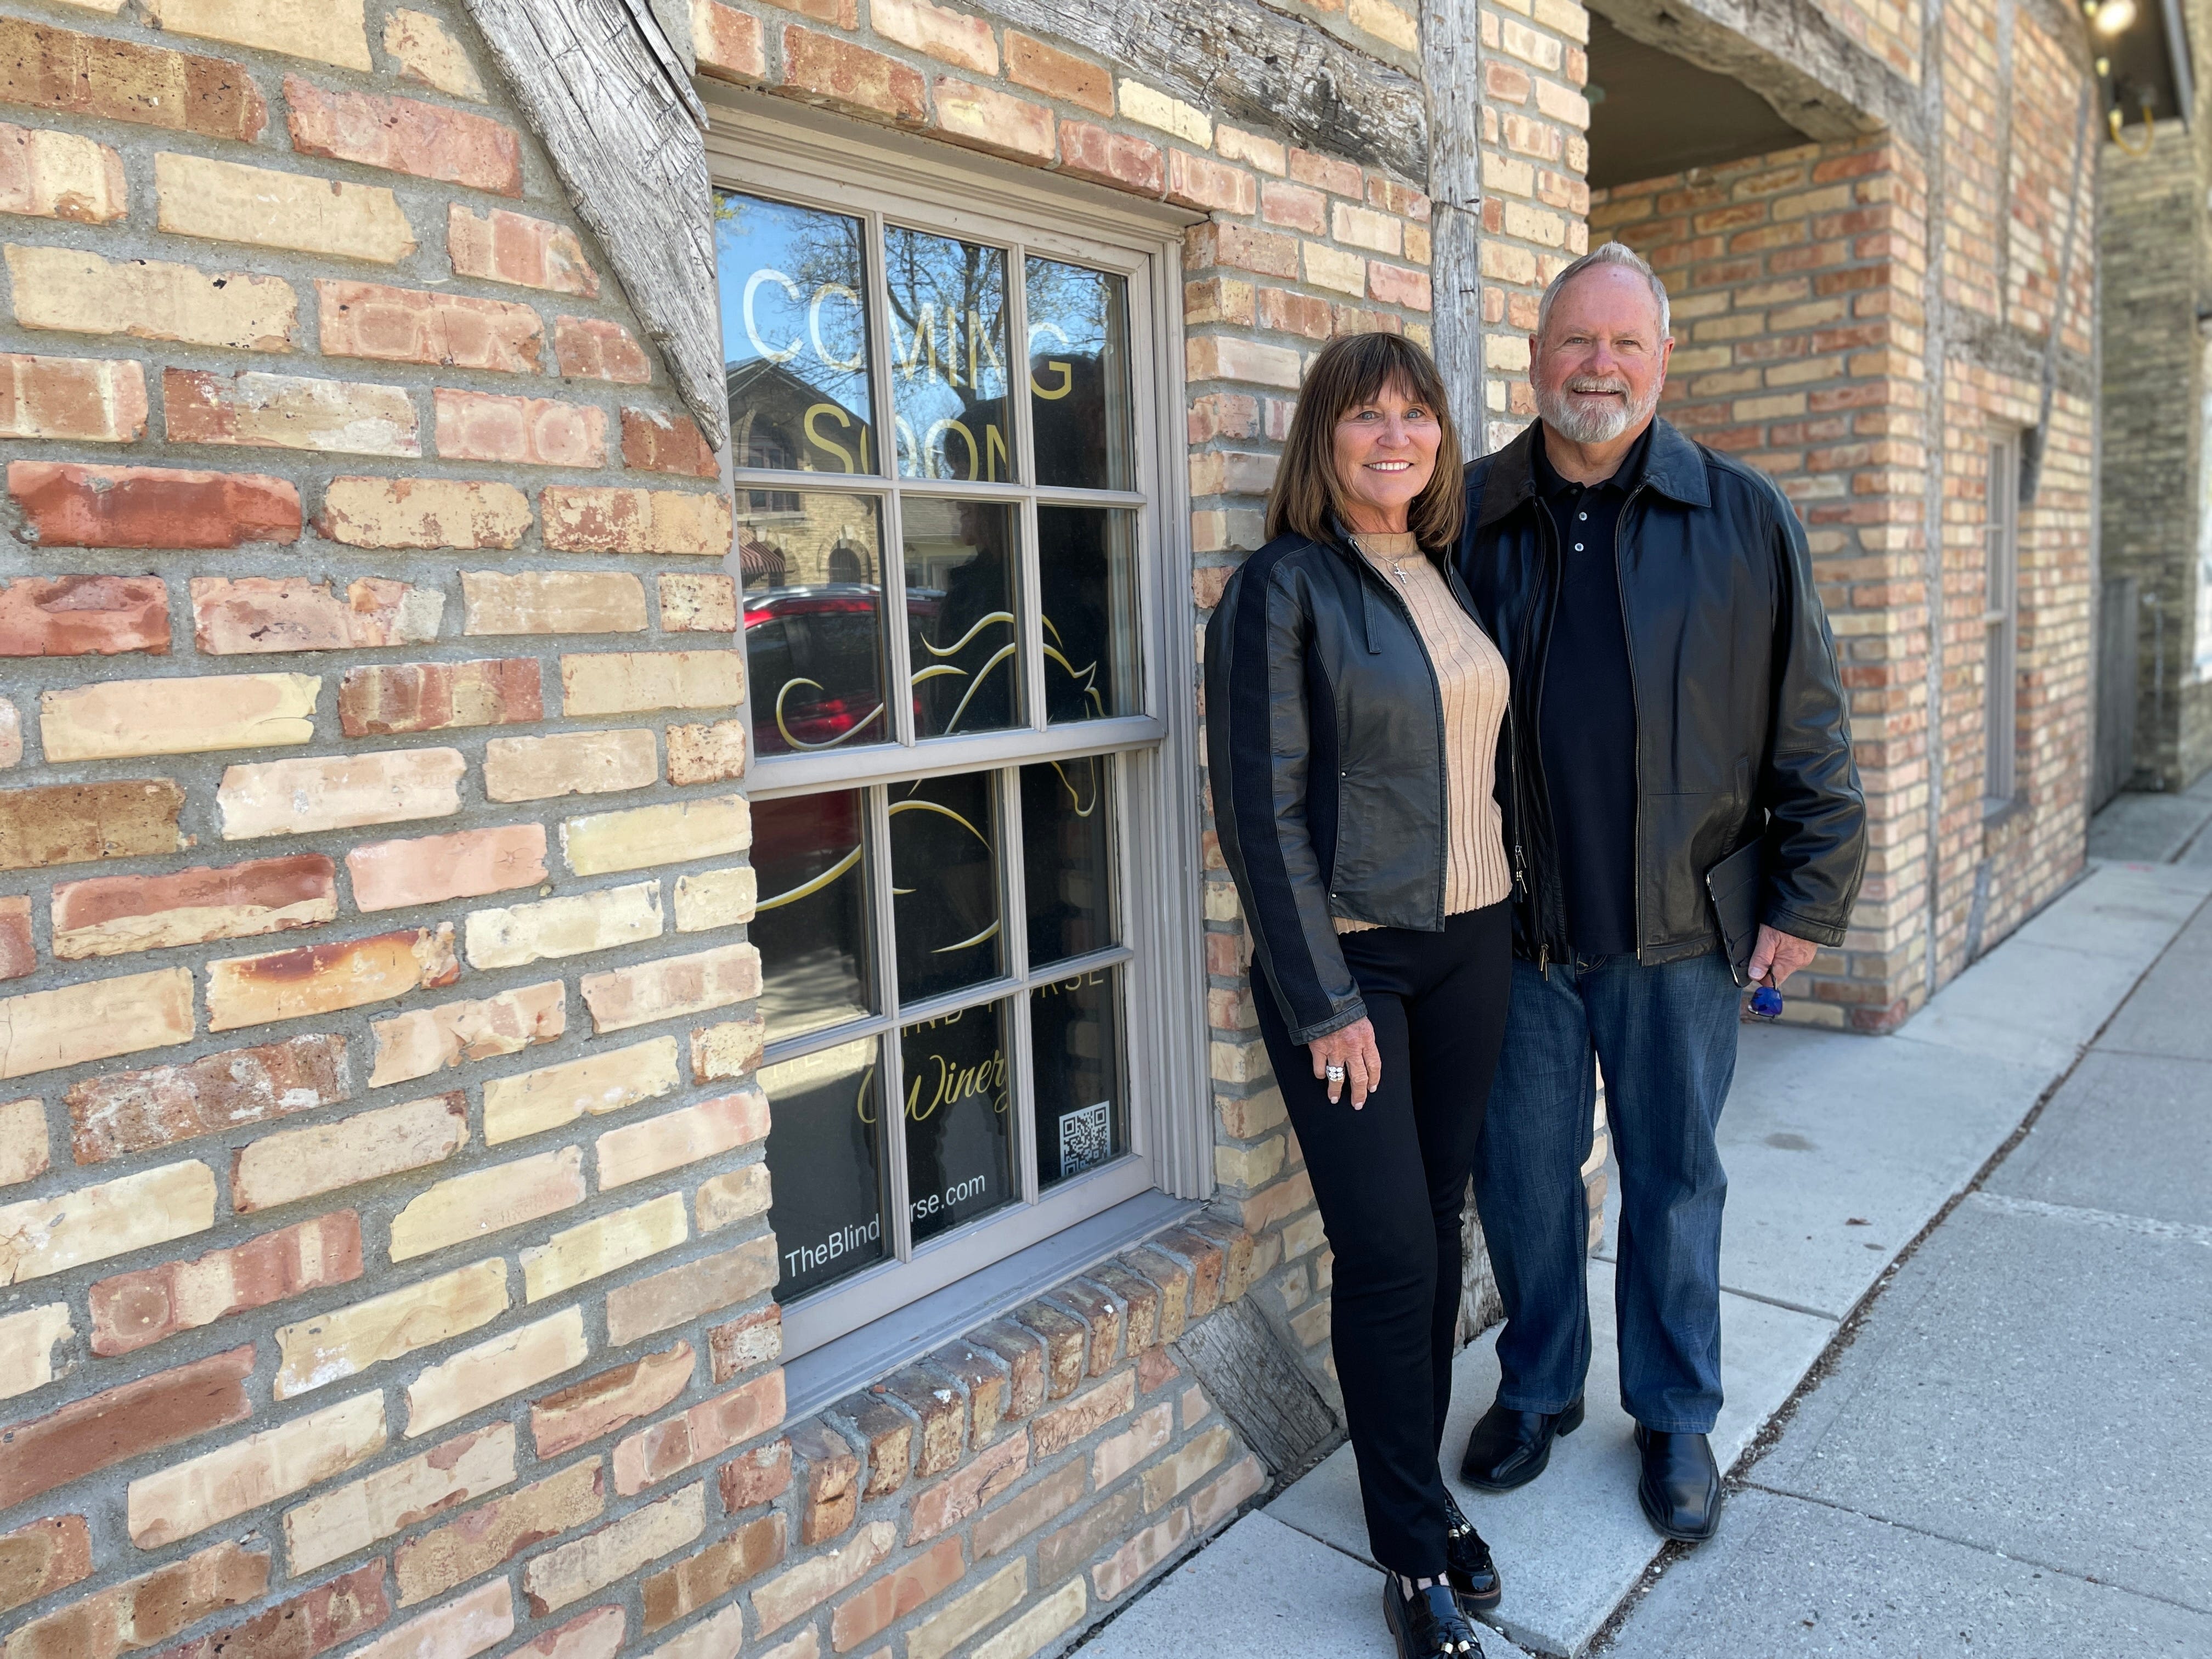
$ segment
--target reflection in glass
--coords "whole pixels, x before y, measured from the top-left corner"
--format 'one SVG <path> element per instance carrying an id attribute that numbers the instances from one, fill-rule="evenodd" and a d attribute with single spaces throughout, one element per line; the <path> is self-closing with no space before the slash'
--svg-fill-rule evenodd
<path id="1" fill-rule="evenodd" d="M 1086 953 L 1117 943 L 1112 921 L 1109 762 L 1103 756 L 1024 766 L 1020 779 L 1029 955 L 1033 968 Z"/>
<path id="2" fill-rule="evenodd" d="M 781 1258 L 777 1298 L 787 1304 L 884 1257 L 889 1250 L 882 1219 L 886 1205 L 876 1040 L 871 1037 L 761 1069 L 757 1080 L 771 1103 L 771 1129 L 765 1151 L 774 1193 L 769 1218 Z"/>
<path id="3" fill-rule="evenodd" d="M 1055 723 L 1140 713 L 1135 595 L 1137 518 L 1127 509 L 1040 506 L 1037 512 L 1048 718 Z"/>
<path id="4" fill-rule="evenodd" d="M 1006 317 L 1006 256 L 1003 251 L 887 225 L 884 231 L 893 406 L 899 475 L 963 481 L 1008 482 L 1013 478 L 1008 435 Z"/>
<path id="5" fill-rule="evenodd" d="M 885 700 L 884 641 L 879 621 L 883 553 L 878 504 L 870 497 L 815 492 L 771 492 L 788 510 L 758 512 L 739 507 L 738 546 L 744 596 L 744 640 L 757 747 L 763 755 L 860 746 L 893 740 Z"/>
<path id="6" fill-rule="evenodd" d="M 990 774 L 969 774 L 895 786 L 890 792 L 890 832 L 894 890 L 894 924 L 899 995 L 908 1004 L 995 977 L 1000 970 L 1000 927 L 996 825 Z"/>
<path id="7" fill-rule="evenodd" d="M 1109 968 L 1037 988 L 1030 994 L 1039 1186 L 1044 1188 L 1110 1161 L 1127 1151 L 1120 1011 L 1121 971 Z"/>
<path id="8" fill-rule="evenodd" d="M 904 1127 L 913 1239 L 917 1243 L 1012 1200 L 1017 1194 L 1012 1178 L 1008 1043 L 999 1005 L 970 1009 L 903 1029 L 900 1036 L 906 1094 Z"/>
<path id="9" fill-rule="evenodd" d="M 1018 719 L 1020 672 L 1014 611 L 1014 508 L 1010 505 L 908 497 L 902 506 L 915 732 L 918 738 L 1005 729 Z"/>
<path id="10" fill-rule="evenodd" d="M 753 806 L 751 859 L 761 896 L 747 936 L 761 952 L 763 982 L 761 1006 L 768 1041 L 777 1042 L 867 1014 L 873 1006 L 861 793 L 849 790 L 760 802 Z"/>
<path id="11" fill-rule="evenodd" d="M 1133 489 L 1130 413 L 1130 375 L 1125 278 L 1034 257 L 1025 260 L 1030 386 L 1037 482 L 1051 487 Z"/>
<path id="12" fill-rule="evenodd" d="M 763 200 L 734 192 L 717 192 L 715 221 L 719 295 L 735 457 L 739 465 L 845 473 L 877 471 L 868 370 L 865 229 L 860 219 Z M 780 492 L 755 490 L 753 505 L 766 508 Z"/>

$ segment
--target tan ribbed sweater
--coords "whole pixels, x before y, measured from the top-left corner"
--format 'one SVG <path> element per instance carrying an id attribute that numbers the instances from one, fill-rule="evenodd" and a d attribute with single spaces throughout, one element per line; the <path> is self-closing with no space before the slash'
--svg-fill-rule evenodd
<path id="1" fill-rule="evenodd" d="M 1511 879 L 1494 787 L 1495 755 L 1509 692 L 1509 670 L 1498 649 L 1454 597 L 1443 574 L 1411 533 L 1363 535 L 1352 538 L 1370 563 L 1407 603 L 1437 678 L 1443 701 L 1447 761 L 1446 915 L 1455 915 L 1497 903 L 1510 896 Z M 1340 935 L 1377 925 L 1337 917 L 1333 924 Z"/>

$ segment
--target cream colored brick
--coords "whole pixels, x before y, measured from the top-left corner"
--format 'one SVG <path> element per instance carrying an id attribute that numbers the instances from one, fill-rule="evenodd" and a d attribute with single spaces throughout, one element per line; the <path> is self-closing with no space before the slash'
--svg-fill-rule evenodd
<path id="1" fill-rule="evenodd" d="M 732 1606 L 696 1624 L 674 1638 L 653 1650 L 647 1659 L 734 1659 L 741 1648 L 744 1611 L 741 1606 Z"/>
<path id="2" fill-rule="evenodd" d="M 1124 118 L 1164 131 L 1204 150 L 1212 147 L 1212 122 L 1204 112 L 1164 92 L 1138 82 L 1122 78 L 1118 86 L 1119 112 Z"/>
<path id="3" fill-rule="evenodd" d="M 544 1245 L 520 1251 L 526 1302 L 536 1302 L 676 1246 L 689 1237 L 682 1194 L 672 1193 L 632 1207 L 603 1215 L 555 1235 Z"/>
<path id="4" fill-rule="evenodd" d="M 480 970 L 516 966 L 536 961 L 587 953 L 659 936 L 664 928 L 659 881 L 649 882 L 471 913 L 467 919 L 467 959 Z"/>
<path id="5" fill-rule="evenodd" d="M 1217 1180 L 1224 1184 L 1255 1188 L 1266 1183 L 1281 1169 L 1286 1146 L 1282 1137 L 1273 1137 L 1256 1146 L 1246 1148 L 1217 1145 L 1214 1157 Z"/>
<path id="6" fill-rule="evenodd" d="M 758 951 L 749 944 L 736 944 L 582 977 L 579 988 L 593 1018 L 595 1031 L 603 1034 L 665 1018 L 698 1014 L 758 997 L 762 985 Z"/>
<path id="7" fill-rule="evenodd" d="M 749 808 L 744 796 L 733 795 L 681 800 L 569 819 L 561 826 L 563 850 L 572 871 L 580 876 L 612 872 L 743 852 L 751 842 Z"/>
<path id="8" fill-rule="evenodd" d="M 515 1477 L 515 1435 L 511 1424 L 495 1423 L 331 1491 L 286 1511 L 283 1520 L 290 1571 L 298 1575 L 369 1547 L 422 1516 L 459 1504 L 512 1482 Z"/>
<path id="9" fill-rule="evenodd" d="M 1088 1609 L 1087 1588 L 1082 1574 L 1077 1574 L 998 1632 L 970 1650 L 970 1659 L 1028 1659 L 1079 1624 Z"/>
<path id="10" fill-rule="evenodd" d="M 769 1100 L 757 1088 L 748 1085 L 730 1095 L 688 1106 L 601 1133 L 597 1141 L 598 1182 L 602 1191 L 648 1178 L 733 1150 L 766 1136 L 769 1118 Z"/>
<path id="11" fill-rule="evenodd" d="M 173 442 L 216 444 L 379 457 L 410 458 L 421 454 L 420 431 L 413 400 L 405 387 L 247 371 L 233 375 L 171 369 L 164 374 L 165 432 Z"/>
<path id="12" fill-rule="evenodd" d="M 364 21 L 365 0 L 145 0 L 150 23 L 172 33 L 191 36 L 307 58 L 363 71 L 373 68 Z"/>
<path id="13" fill-rule="evenodd" d="M 203 1163 L 190 1161 L 165 1165 L 65 1193 L 0 1206 L 0 1285 L 18 1284 L 206 1231 L 213 1225 L 216 1194 L 214 1173 Z"/>
<path id="14" fill-rule="evenodd" d="M 155 1472 L 129 1484 L 126 1504 L 129 1535 L 140 1549 L 154 1549 L 189 1536 L 355 1468 L 382 1449 L 386 1438 L 381 1394 L 371 1392 L 285 1422 L 226 1446 Z"/>
<path id="15" fill-rule="evenodd" d="M 458 1243 L 478 1239 L 553 1214 L 581 1202 L 586 1195 L 580 1147 L 568 1146 L 505 1164 L 481 1168 L 438 1182 L 411 1200 L 392 1222 L 389 1255 L 394 1262 L 410 1260 Z"/>
<path id="16" fill-rule="evenodd" d="M 316 757 L 233 766 L 225 771 L 216 796 L 225 841 L 276 835 L 298 834 L 453 815 L 461 808 L 457 787 L 466 765 L 458 750 L 415 749 L 392 751 Z"/>
<path id="17" fill-rule="evenodd" d="M 191 974 L 185 969 L 169 969 L 89 981 L 0 1000 L 0 1080 L 185 1042 L 193 1035 L 195 1019 Z"/>
<path id="18" fill-rule="evenodd" d="M 690 873 L 678 878 L 672 903 L 677 931 L 684 933 L 702 931 L 750 922 L 757 905 L 757 876 L 752 867 L 744 866 Z"/>
<path id="19" fill-rule="evenodd" d="M 495 802 L 518 802 L 577 794 L 620 792 L 647 787 L 659 781 L 659 760 L 652 732 L 644 729 L 557 734 L 532 738 L 493 738 L 487 744 L 483 767 L 486 796 Z"/>
<path id="20" fill-rule="evenodd" d="M 940 1659 L 1020 1603 L 1027 1591 L 1027 1559 L 1020 1558 L 914 1628 L 907 1637 L 907 1659 Z"/>
<path id="21" fill-rule="evenodd" d="M 159 198 L 157 228 L 171 234 L 392 264 L 416 252 L 418 243 L 392 190 L 174 153 L 155 156 L 155 179 Z"/>
<path id="22" fill-rule="evenodd" d="M 590 1352 L 580 1308 L 572 1306 L 549 1317 L 506 1333 L 465 1350 L 420 1373 L 404 1391 L 408 1412 L 405 1436 L 414 1437 L 464 1417 L 488 1404 L 541 1383 L 583 1363 Z"/>
<path id="23" fill-rule="evenodd" d="M 465 1097 L 455 1092 L 368 1110 L 329 1122 L 277 1132 L 256 1139 L 234 1156 L 232 1203 L 241 1213 L 269 1208 L 441 1162 L 459 1150 L 467 1139 Z"/>
<path id="24" fill-rule="evenodd" d="M 1347 15 L 1352 24 L 1407 53 L 1419 52 L 1419 28 L 1414 18 L 1388 0 L 1350 0 Z"/>
<path id="25" fill-rule="evenodd" d="M 1094 1489 L 1102 1491 L 1166 1444 L 1173 1431 L 1173 1407 L 1164 1401 L 1139 1414 L 1128 1428 L 1104 1441 L 1094 1449 L 1091 1461 Z"/>
<path id="26" fill-rule="evenodd" d="M 398 1626 L 351 1652 L 346 1659 L 469 1659 L 505 1641 L 514 1632 L 512 1587 L 502 1576 Z"/>
<path id="27" fill-rule="evenodd" d="M 757 1015 L 747 1018 L 722 1022 L 694 1030 L 690 1036 L 694 1080 L 702 1083 L 735 1078 L 758 1067 L 765 1037 L 765 1020 Z"/>
<path id="28" fill-rule="evenodd" d="M 69 1304 L 58 1303 L 32 1307 L 0 1316 L 0 1400 L 13 1399 L 45 1385 L 55 1378 L 52 1352 L 55 1344 L 68 1340 L 75 1334 Z"/>
<path id="29" fill-rule="evenodd" d="M 379 1087 L 415 1079 L 466 1062 L 520 1052 L 527 1047 L 557 1041 L 566 1029 L 565 984 L 558 980 L 477 999 L 414 1010 L 370 1024 L 376 1052 L 369 1086 Z"/>
<path id="30" fill-rule="evenodd" d="M 1225 1425 L 1217 1425 L 1144 1473 L 1141 1484 L 1146 1510 L 1159 1510 L 1224 1461 L 1232 1447 L 1230 1431 Z"/>
<path id="31" fill-rule="evenodd" d="M 562 1127 L 585 1115 L 611 1113 L 673 1091 L 678 1085 L 676 1039 L 668 1036 L 628 1048 L 595 1052 L 572 1061 L 488 1082 L 483 1091 L 483 1133 L 487 1144 L 497 1144 Z"/>
<path id="32" fill-rule="evenodd" d="M 524 1570 L 523 1583 L 533 1612 L 542 1613 L 575 1602 L 629 1575 L 646 1564 L 699 1538 L 705 1528 L 704 1485 L 692 1485 L 635 1511 L 611 1524 L 538 1556 Z"/>
<path id="33" fill-rule="evenodd" d="M 82 137 L 49 129 L 28 129 L 0 122 L 0 152 L 11 146 L 17 151 L 15 190 L 0 187 L 0 212 L 94 224 L 112 223 L 128 211 L 128 187 L 119 152 Z M 120 0 L 106 9 L 118 9 Z"/>
<path id="34" fill-rule="evenodd" d="M 487 97 L 482 81 L 459 44 L 436 18 L 420 11 L 397 9 L 386 21 L 383 35 L 384 48 L 400 65 L 402 78 L 422 82 L 457 98 L 482 101 Z"/>
<path id="35" fill-rule="evenodd" d="M 510 483 L 427 478 L 342 477 L 331 480 L 316 523 L 320 534 L 345 544 L 377 549 L 514 548 L 533 525 L 528 497 Z"/>
<path id="36" fill-rule="evenodd" d="M 314 736 L 313 720 L 322 682 L 319 677 L 289 672 L 105 682 L 41 693 L 40 727 L 46 757 L 53 763 L 307 744 Z"/>
<path id="37" fill-rule="evenodd" d="M 733 707 L 743 699 L 742 659 L 734 649 L 661 653 L 611 653 L 562 656 L 563 712 L 572 718 L 646 712 L 660 709 Z"/>
<path id="38" fill-rule="evenodd" d="M 1366 268 L 1364 259 L 1355 254 L 1310 240 L 1303 244 L 1305 280 L 1313 285 L 1356 295 L 1364 295 L 1366 285 Z"/>
<path id="39" fill-rule="evenodd" d="M 495 1257 L 276 1329 L 275 1335 L 281 1362 L 272 1386 L 275 1399 L 289 1399 L 358 1373 L 370 1366 L 477 1328 L 497 1317 L 509 1305 L 505 1263 Z"/>
<path id="40" fill-rule="evenodd" d="M 717 1175 L 702 1182 L 695 1194 L 694 1207 L 697 1228 L 702 1235 L 765 1213 L 772 1203 L 772 1178 L 765 1162 Z"/>
<path id="41" fill-rule="evenodd" d="M 5 252 L 15 293 L 16 318 L 24 327 L 263 351 L 289 350 L 297 317 L 296 298 L 289 283 L 238 270 L 210 275 L 188 265 L 145 260 L 108 261 L 94 253 L 68 249 L 9 246 Z"/>

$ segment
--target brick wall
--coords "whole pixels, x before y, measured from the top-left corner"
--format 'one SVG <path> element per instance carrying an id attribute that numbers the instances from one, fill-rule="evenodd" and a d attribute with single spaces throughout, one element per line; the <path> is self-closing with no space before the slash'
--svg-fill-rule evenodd
<path id="1" fill-rule="evenodd" d="M 1326 1394 L 1330 1255 L 1252 1025 L 1234 894 L 1206 850 L 1219 1198 L 1210 1218 L 1124 1253 L 804 1421 L 786 1422 L 761 1097 L 737 616 L 720 471 L 456 0 L 0 0 L 0 201 L 9 460 L 0 608 L 0 1642 L 7 1659 L 524 1654 L 533 1659 L 853 1653 L 1017 1659 L 1065 1643 L 1260 1493 L 1271 1477 L 1176 1355 L 1191 1323 L 1251 1308 Z M 1413 184 L 1192 107 L 1066 43 L 920 1 L 726 6 L 698 0 L 694 40 L 705 74 L 1185 207 L 1194 627 L 1249 547 L 1303 362 L 1335 332 L 1429 326 L 1427 202 Z M 1408 13 L 1369 0 L 1311 21 L 1402 68 L 1415 45 Z"/>

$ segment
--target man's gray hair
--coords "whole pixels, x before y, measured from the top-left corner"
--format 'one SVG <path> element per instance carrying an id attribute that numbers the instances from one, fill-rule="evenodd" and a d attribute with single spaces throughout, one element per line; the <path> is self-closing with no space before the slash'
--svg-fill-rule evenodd
<path id="1" fill-rule="evenodd" d="M 1658 311 L 1659 340 L 1662 343 L 1669 337 L 1671 320 L 1670 306 L 1667 289 L 1645 260 L 1623 242 L 1604 242 L 1569 264 L 1550 283 L 1540 300 L 1535 336 L 1539 344 L 1544 340 L 1555 300 L 1571 282 L 1587 270 L 1599 266 L 1618 266 L 1638 273 L 1650 287 Z"/>

